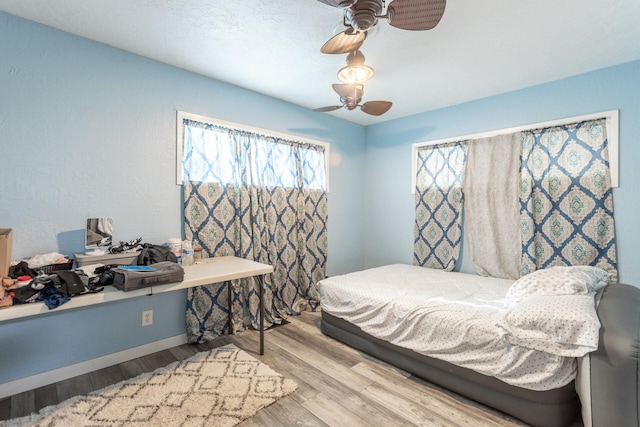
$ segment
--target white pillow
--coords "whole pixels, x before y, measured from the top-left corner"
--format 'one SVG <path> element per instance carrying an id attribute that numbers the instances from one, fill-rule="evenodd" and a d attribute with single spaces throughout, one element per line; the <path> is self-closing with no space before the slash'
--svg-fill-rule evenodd
<path id="1" fill-rule="evenodd" d="M 598 348 L 600 322 L 597 316 L 593 293 L 584 295 L 537 295 L 529 297 L 508 309 L 497 325 L 502 331 L 507 341 L 513 345 L 537 350 L 565 357 L 580 357 Z"/>
<path id="2" fill-rule="evenodd" d="M 611 275 L 601 268 L 590 266 L 571 266 L 567 267 L 559 266 L 548 268 L 535 271 L 518 279 L 509 289 L 506 296 L 506 304 L 512 304 L 521 301 L 531 296 L 540 295 L 572 295 L 585 294 L 596 291 L 609 283 Z"/>

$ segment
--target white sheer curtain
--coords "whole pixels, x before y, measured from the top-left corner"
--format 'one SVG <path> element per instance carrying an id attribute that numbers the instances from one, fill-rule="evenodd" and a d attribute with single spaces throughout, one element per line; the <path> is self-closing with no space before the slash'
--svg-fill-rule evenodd
<path id="1" fill-rule="evenodd" d="M 473 140 L 469 142 L 466 174 L 464 183 L 465 201 L 465 235 L 470 251 L 472 261 L 478 275 L 502 278 L 516 279 L 520 277 L 521 252 L 519 186 L 520 156 L 521 152 L 520 143 L 520 132 L 511 134 Z"/>

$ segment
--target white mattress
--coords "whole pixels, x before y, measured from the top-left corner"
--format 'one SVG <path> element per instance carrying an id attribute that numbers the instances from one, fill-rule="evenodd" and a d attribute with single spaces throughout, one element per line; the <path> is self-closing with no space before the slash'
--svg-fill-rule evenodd
<path id="1" fill-rule="evenodd" d="M 509 384 L 533 390 L 542 391 L 564 386 L 575 378 L 577 369 L 576 360 L 509 344 L 497 324 L 505 312 L 504 298 L 513 280 L 489 278 L 469 274 L 446 272 L 415 266 L 396 264 L 325 279 L 318 283 L 323 311 L 357 325 L 366 333 L 404 348 L 497 378 Z"/>

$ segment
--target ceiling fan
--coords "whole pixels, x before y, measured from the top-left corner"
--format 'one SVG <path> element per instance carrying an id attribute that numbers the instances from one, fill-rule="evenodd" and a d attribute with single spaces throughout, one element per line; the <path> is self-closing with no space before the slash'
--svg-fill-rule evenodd
<path id="1" fill-rule="evenodd" d="M 384 0 L 317 0 L 325 4 L 343 9 L 343 21 L 347 29 L 333 37 L 321 47 L 321 53 L 334 54 L 348 53 L 358 49 L 364 41 L 368 30 L 377 24 L 379 18 L 386 18 L 389 24 L 397 28 L 416 31 L 432 29 L 441 21 L 446 5 L 446 0 L 394 0 L 389 3 L 384 14 Z"/>
<path id="2" fill-rule="evenodd" d="M 388 101 L 370 101 L 360 104 L 363 94 L 364 88 L 362 84 L 333 84 L 332 86 L 335 92 L 339 94 L 341 105 L 330 106 L 313 109 L 316 112 L 327 112 L 336 110 L 344 107 L 349 110 L 352 110 L 359 106 L 363 112 L 371 115 L 378 116 L 387 112 L 392 107 L 392 102 Z"/>

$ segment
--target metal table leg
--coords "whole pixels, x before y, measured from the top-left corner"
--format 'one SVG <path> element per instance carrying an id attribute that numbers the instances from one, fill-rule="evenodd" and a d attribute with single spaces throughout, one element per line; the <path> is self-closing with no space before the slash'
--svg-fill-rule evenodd
<path id="1" fill-rule="evenodd" d="M 264 318 L 265 314 L 264 309 L 264 293 L 263 289 L 264 283 L 264 276 L 260 275 L 255 277 L 259 285 L 259 311 L 260 309 L 259 317 L 260 343 L 259 354 L 264 356 Z M 227 281 L 228 295 L 228 333 L 231 334 L 232 332 L 232 285 L 231 281 Z"/>
<path id="2" fill-rule="evenodd" d="M 257 278 L 259 286 L 259 295 L 260 317 L 260 350 L 259 354 L 264 356 L 264 305 L 263 296 L 264 276 L 260 274 Z"/>
<path id="3" fill-rule="evenodd" d="M 232 300 L 233 302 L 232 293 L 232 284 L 230 280 L 226 281 L 228 292 L 228 334 L 232 334 L 233 329 L 232 326 L 233 322 L 232 321 L 233 312 L 232 314 Z"/>

